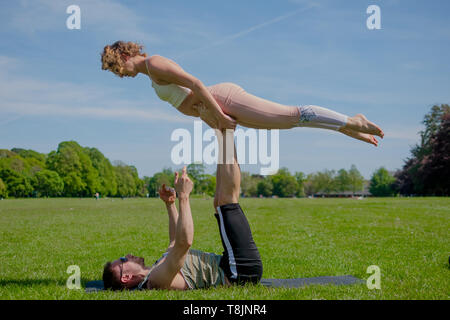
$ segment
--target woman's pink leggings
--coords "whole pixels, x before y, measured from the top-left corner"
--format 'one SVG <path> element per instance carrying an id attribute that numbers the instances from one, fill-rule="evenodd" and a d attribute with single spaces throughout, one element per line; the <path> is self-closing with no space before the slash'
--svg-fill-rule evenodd
<path id="1" fill-rule="evenodd" d="M 336 130 L 345 125 L 347 121 L 347 116 L 325 108 L 316 106 L 290 106 L 277 103 L 264 99 L 258 97 L 248 93 L 242 88 L 236 84 L 226 82 L 207 87 L 210 92 L 224 112 L 235 119 L 240 125 L 251 128 L 262 129 L 289 129 L 295 127 L 312 127 Z"/>

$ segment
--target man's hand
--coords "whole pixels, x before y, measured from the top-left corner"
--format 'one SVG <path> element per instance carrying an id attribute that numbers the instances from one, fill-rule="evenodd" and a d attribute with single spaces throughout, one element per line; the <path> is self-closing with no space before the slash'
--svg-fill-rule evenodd
<path id="1" fill-rule="evenodd" d="M 175 189 L 174 189 L 163 184 L 161 188 L 159 190 L 159 195 L 161 199 L 162 200 L 168 205 L 170 205 L 174 203 L 176 199 L 176 194 Z"/>
<path id="2" fill-rule="evenodd" d="M 193 188 L 193 183 L 188 176 L 186 170 L 186 166 L 184 166 L 180 177 L 179 172 L 175 172 L 175 181 L 174 183 L 175 189 L 178 194 L 180 200 L 184 199 L 188 199 L 191 192 Z"/>

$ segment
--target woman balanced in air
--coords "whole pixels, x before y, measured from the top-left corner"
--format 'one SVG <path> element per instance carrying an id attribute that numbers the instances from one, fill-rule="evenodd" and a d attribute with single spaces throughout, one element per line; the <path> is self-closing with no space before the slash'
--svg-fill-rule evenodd
<path id="1" fill-rule="evenodd" d="M 142 46 L 132 42 L 117 41 L 113 45 L 106 45 L 101 56 L 103 70 L 109 70 L 120 77 L 134 77 L 140 73 L 147 75 L 150 79 L 157 95 L 161 99 L 170 103 L 182 113 L 190 116 L 199 117 L 211 127 L 220 129 L 233 128 L 238 124 L 246 127 L 260 129 L 288 129 L 296 127 L 309 127 L 329 129 L 338 131 L 349 136 L 377 146 L 378 142 L 374 135 L 383 138 L 384 134 L 380 128 L 361 114 L 350 117 L 322 107 L 312 105 L 302 106 L 289 106 L 266 100 L 248 93 L 238 85 L 231 83 L 221 83 L 207 87 L 198 79 L 185 71 L 175 62 L 167 58 L 157 55 L 149 56 L 142 52 Z"/>

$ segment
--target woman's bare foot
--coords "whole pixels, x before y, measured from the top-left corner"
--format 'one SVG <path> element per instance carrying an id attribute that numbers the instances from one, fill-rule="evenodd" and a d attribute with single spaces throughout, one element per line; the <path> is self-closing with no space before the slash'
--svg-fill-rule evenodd
<path id="1" fill-rule="evenodd" d="M 357 114 L 357 115 L 353 117 L 349 117 L 346 126 L 343 128 L 348 129 L 354 131 L 371 135 L 376 135 L 382 138 L 384 137 L 384 134 L 380 127 L 379 127 L 375 124 L 374 123 L 369 121 L 365 116 L 361 114 Z"/>
<path id="2" fill-rule="evenodd" d="M 378 146 L 378 141 L 373 135 L 365 133 L 358 132 L 344 127 L 343 127 L 338 130 L 339 131 L 344 134 L 356 139 Z"/>

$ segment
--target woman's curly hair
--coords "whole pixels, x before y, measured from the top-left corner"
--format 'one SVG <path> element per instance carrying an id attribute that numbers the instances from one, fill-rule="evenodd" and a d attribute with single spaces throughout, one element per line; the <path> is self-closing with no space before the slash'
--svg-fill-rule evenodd
<path id="1" fill-rule="evenodd" d="M 123 76 L 122 69 L 124 65 L 124 60 L 122 59 L 122 55 L 133 57 L 137 55 L 147 56 L 147 54 L 141 52 L 143 46 L 133 42 L 116 41 L 114 44 L 105 46 L 103 51 L 101 54 L 102 70 L 109 70 L 118 76 L 122 78 Z"/>

